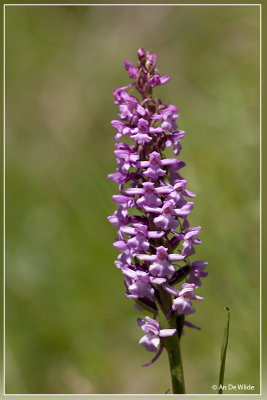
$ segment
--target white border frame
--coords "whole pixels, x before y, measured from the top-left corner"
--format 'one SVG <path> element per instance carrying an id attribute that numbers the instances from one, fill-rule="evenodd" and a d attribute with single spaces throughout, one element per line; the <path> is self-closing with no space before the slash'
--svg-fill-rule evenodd
<path id="1" fill-rule="evenodd" d="M 239 394 L 223 394 L 223 396 L 231 396 L 235 398 L 241 396 L 262 396 L 262 310 L 262 3 L 246 4 L 192 4 L 170 4 L 145 3 L 123 4 L 106 4 L 102 3 L 96 4 L 85 3 L 77 4 L 70 3 L 60 4 L 3 4 L 3 5 L 3 362 L 2 366 L 3 370 L 3 396 L 12 398 L 31 397 L 36 396 L 42 398 L 48 398 L 54 396 L 59 398 L 63 396 L 68 397 L 86 397 L 91 398 L 95 396 L 99 398 L 108 399 L 125 396 L 138 399 L 142 396 L 147 397 L 166 398 L 166 396 L 180 397 L 187 396 L 201 397 L 206 396 L 222 396 L 215 393 L 213 394 L 9 394 L 5 393 L 5 10 L 6 6 L 10 7 L 15 6 L 74 6 L 106 6 L 110 7 L 125 6 L 144 6 L 148 7 L 153 6 L 161 7 L 176 6 L 235 6 L 252 6 L 260 8 L 260 394 L 251 393 Z"/>

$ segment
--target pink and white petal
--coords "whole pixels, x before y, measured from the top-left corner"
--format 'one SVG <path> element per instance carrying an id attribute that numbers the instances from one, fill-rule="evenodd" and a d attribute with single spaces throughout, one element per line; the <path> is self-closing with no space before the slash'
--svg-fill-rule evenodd
<path id="1" fill-rule="evenodd" d="M 139 155 L 135 154 L 130 154 L 129 159 L 131 162 L 136 163 L 139 159 Z"/>
<path id="2" fill-rule="evenodd" d="M 163 132 L 163 129 L 160 127 L 150 127 L 149 129 L 149 133 L 159 133 Z"/>
<path id="3" fill-rule="evenodd" d="M 136 272 L 127 267 L 122 267 L 121 270 L 123 273 L 125 275 L 131 278 L 135 278 L 136 276 Z"/>
<path id="4" fill-rule="evenodd" d="M 157 213 L 161 213 L 161 208 L 155 207 L 144 206 L 145 211 L 148 212 Z"/>
<path id="5" fill-rule="evenodd" d="M 173 233 L 176 238 L 180 240 L 184 240 L 184 235 L 180 233 L 178 233 L 172 230 L 171 232 Z"/>
<path id="6" fill-rule="evenodd" d="M 159 121 L 157 120 L 162 120 L 163 118 L 161 114 L 153 114 L 151 117 L 152 121 L 153 120 Z"/>
<path id="7" fill-rule="evenodd" d="M 180 291 L 170 286 L 165 283 L 163 283 L 162 286 L 163 289 L 170 294 L 176 297 L 178 297 L 180 292 L 178 292 Z"/>
<path id="8" fill-rule="evenodd" d="M 160 238 L 164 236 L 165 232 L 163 231 L 148 231 L 148 237 L 151 238 Z"/>
<path id="9" fill-rule="evenodd" d="M 161 284 L 167 281 L 166 280 L 165 278 L 153 277 L 150 276 L 149 278 L 151 283 L 154 284 Z"/>
<path id="10" fill-rule="evenodd" d="M 149 334 L 147 334 L 141 338 L 139 342 L 142 346 L 146 348 L 146 350 L 153 352 L 157 352 L 159 343 L 160 343 L 160 339 L 157 336 Z"/>
<path id="11" fill-rule="evenodd" d="M 159 331 L 159 336 L 162 337 L 167 337 L 172 336 L 176 333 L 176 329 L 163 329 Z"/>
<path id="12" fill-rule="evenodd" d="M 146 113 L 145 108 L 140 105 L 141 104 L 138 104 L 136 109 L 137 113 L 141 115 L 142 116 L 144 116 Z"/>
<path id="13" fill-rule="evenodd" d="M 187 303 L 183 297 L 179 297 L 175 299 L 174 300 L 172 305 L 172 309 L 175 311 L 176 309 L 178 312 L 178 314 L 182 314 L 187 305 Z"/>
<path id="14" fill-rule="evenodd" d="M 159 194 L 166 194 L 170 193 L 173 189 L 174 188 L 170 185 L 168 186 L 163 186 L 155 188 L 155 192 Z"/>
<path id="15" fill-rule="evenodd" d="M 144 189 L 140 188 L 129 188 L 125 190 L 126 193 L 130 195 L 139 195 L 144 193 Z"/>
<path id="16" fill-rule="evenodd" d="M 136 233 L 136 232 L 135 228 L 128 226 L 123 226 L 119 229 L 124 233 L 125 233 L 129 235 L 135 235 Z"/>
<path id="17" fill-rule="evenodd" d="M 125 293 L 125 297 L 126 297 L 130 299 L 134 299 L 134 300 L 138 298 L 138 296 L 137 295 Z"/>
<path id="18" fill-rule="evenodd" d="M 150 318 L 152 317 L 146 316 L 145 318 L 151 325 L 156 326 L 157 329 L 159 329 L 160 325 L 159 326 L 159 322 L 154 319 Z"/>
<path id="19" fill-rule="evenodd" d="M 184 256 L 180 254 L 168 254 L 168 259 L 171 261 L 178 261 L 183 260 L 185 256 Z"/>
<path id="20" fill-rule="evenodd" d="M 162 229 L 167 230 L 169 229 L 169 222 L 167 218 L 163 215 L 159 215 L 158 217 L 154 218 L 153 223 L 154 221 L 154 224 Z"/>
<path id="21" fill-rule="evenodd" d="M 137 254 L 136 257 L 141 260 L 144 261 L 155 261 L 157 257 L 155 256 L 157 255 L 141 254 Z"/>
<path id="22" fill-rule="evenodd" d="M 113 244 L 116 249 L 120 251 L 124 251 L 128 249 L 127 243 L 126 243 L 123 241 L 117 241 L 113 243 Z"/>
<path id="23" fill-rule="evenodd" d="M 172 159 L 164 159 L 160 161 L 160 164 L 165 166 L 166 165 L 175 165 L 179 163 L 179 160 L 175 158 L 170 158 Z"/>
<path id="24" fill-rule="evenodd" d="M 119 195 L 113 195 L 112 198 L 115 203 L 119 205 L 126 205 L 128 202 L 129 198 L 127 196 Z"/>
<path id="25" fill-rule="evenodd" d="M 139 169 L 139 167 L 144 168 L 150 167 L 149 166 L 149 161 L 140 161 L 136 163 L 136 165 Z"/>
<path id="26" fill-rule="evenodd" d="M 170 80 L 170 76 L 167 75 L 165 76 L 160 77 L 160 79 L 161 85 L 166 83 Z"/>
<path id="27" fill-rule="evenodd" d="M 186 189 L 184 191 L 184 195 L 187 197 L 193 198 L 196 197 L 196 194 Z"/>
<path id="28" fill-rule="evenodd" d="M 202 300 L 200 301 L 204 300 L 204 298 L 200 296 L 195 295 L 191 297 L 193 301 L 194 300 Z"/>

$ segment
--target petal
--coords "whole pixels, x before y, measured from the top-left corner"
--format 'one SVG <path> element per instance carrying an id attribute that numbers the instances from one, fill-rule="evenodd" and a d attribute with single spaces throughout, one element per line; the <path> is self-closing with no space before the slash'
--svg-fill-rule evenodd
<path id="1" fill-rule="evenodd" d="M 160 237 L 164 236 L 165 232 L 163 231 L 148 231 L 148 237 L 151 238 L 162 238 Z"/>
<path id="2" fill-rule="evenodd" d="M 159 133 L 163 132 L 163 129 L 160 127 L 150 127 L 149 129 L 149 133 Z"/>
<path id="3" fill-rule="evenodd" d="M 133 66 L 132 62 L 125 59 L 124 62 L 124 66 L 127 71 L 128 71 L 130 67 L 134 67 Z"/>
<path id="4" fill-rule="evenodd" d="M 195 261 L 192 263 L 192 267 L 200 270 L 204 269 L 208 264 L 208 262 L 204 261 Z"/>
<path id="5" fill-rule="evenodd" d="M 186 189 L 184 191 L 184 195 L 187 197 L 193 198 L 196 197 L 196 194 Z"/>
<path id="6" fill-rule="evenodd" d="M 154 120 L 158 121 L 163 119 L 163 116 L 160 114 L 153 114 L 151 117 L 152 120 Z"/>
<path id="7" fill-rule="evenodd" d="M 155 329 L 159 329 L 159 322 L 154 319 L 150 318 L 152 317 L 146 316 L 145 318 L 149 323 L 155 327 L 157 328 Z"/>
<path id="8" fill-rule="evenodd" d="M 153 352 L 157 352 L 159 343 L 160 343 L 160 339 L 157 336 L 149 334 L 147 334 L 141 338 L 139 342 L 142 346 L 146 348 L 146 350 Z"/>
<path id="9" fill-rule="evenodd" d="M 157 207 L 154 207 L 144 206 L 145 211 L 148 212 L 157 213 L 161 213 L 161 208 Z"/>
<path id="10" fill-rule="evenodd" d="M 168 259 L 171 261 L 179 261 L 184 259 L 184 256 L 180 254 L 168 254 Z"/>
<path id="11" fill-rule="evenodd" d="M 136 232 L 135 228 L 128 226 L 123 226 L 119 229 L 124 233 L 125 233 L 129 235 L 135 235 L 136 233 Z"/>
<path id="12" fill-rule="evenodd" d="M 144 133 L 145 134 L 137 133 L 139 134 L 132 135 L 130 136 L 132 140 L 138 143 L 139 144 L 143 145 L 147 142 L 150 142 L 152 139 L 153 138 L 148 135 Z"/>
<path id="13" fill-rule="evenodd" d="M 113 245 L 116 249 L 120 251 L 124 251 L 128 249 L 127 243 L 123 241 L 117 240 L 119 241 L 114 242 Z"/>
<path id="14" fill-rule="evenodd" d="M 175 158 L 170 158 L 172 159 L 164 159 L 160 161 L 160 164 L 163 165 L 175 165 L 179 163 L 179 160 Z"/>
<path id="15" fill-rule="evenodd" d="M 125 297 L 132 299 L 135 299 L 133 300 L 138 299 L 138 296 L 134 294 L 131 294 L 125 293 Z"/>
<path id="16" fill-rule="evenodd" d="M 191 297 L 193 300 L 204 300 L 204 298 L 196 295 L 195 295 Z"/>
<path id="17" fill-rule="evenodd" d="M 160 79 L 161 85 L 166 83 L 170 80 L 170 76 L 166 75 L 167 76 L 162 76 Z"/>
<path id="18" fill-rule="evenodd" d="M 129 157 L 130 161 L 134 163 L 138 160 L 139 160 L 139 155 L 137 154 L 130 154 Z"/>
<path id="19" fill-rule="evenodd" d="M 121 271 L 123 272 L 123 274 L 133 279 L 134 278 L 136 277 L 136 272 L 127 267 L 123 267 L 122 269 L 121 267 Z"/>
<path id="20" fill-rule="evenodd" d="M 123 128 L 125 126 L 124 123 L 118 120 L 113 120 L 112 119 L 111 124 L 115 129 L 119 130 Z"/>
<path id="21" fill-rule="evenodd" d="M 126 205 L 128 202 L 129 198 L 127 196 L 119 195 L 113 195 L 112 198 L 115 203 L 119 205 Z"/>
<path id="22" fill-rule="evenodd" d="M 166 280 L 165 278 L 154 277 L 150 277 L 150 282 L 153 284 L 161 284 L 167 281 Z"/>
<path id="23" fill-rule="evenodd" d="M 138 104 L 136 109 L 137 113 L 141 115 L 142 116 L 144 116 L 146 113 L 145 109 L 139 104 Z"/>
<path id="24" fill-rule="evenodd" d="M 162 286 L 163 289 L 170 294 L 176 297 L 178 297 L 180 292 L 178 292 L 180 291 L 170 286 L 165 283 L 163 283 Z"/>
<path id="25" fill-rule="evenodd" d="M 170 185 L 168 186 L 163 186 L 155 188 L 155 192 L 159 194 L 165 194 L 170 193 L 173 189 L 174 188 Z"/>
<path id="26" fill-rule="evenodd" d="M 161 215 L 153 219 L 154 224 L 162 229 L 167 230 L 169 229 L 169 220 L 163 215 Z"/>
<path id="27" fill-rule="evenodd" d="M 139 167 L 144 168 L 149 167 L 149 161 L 140 161 L 136 163 L 136 166 Z"/>
<path id="28" fill-rule="evenodd" d="M 130 195 L 137 195 L 142 194 L 144 193 L 144 189 L 142 188 L 129 188 L 125 190 L 126 193 Z"/>
<path id="29" fill-rule="evenodd" d="M 141 254 L 137 254 L 136 257 L 141 260 L 144 261 L 155 261 L 157 257 L 155 256 L 157 255 Z"/>
<path id="30" fill-rule="evenodd" d="M 185 205 L 180 208 L 175 209 L 174 211 L 175 215 L 183 217 L 181 216 L 188 216 L 189 214 L 192 210 L 194 206 L 194 203 L 192 202 L 187 202 Z"/>
<path id="31" fill-rule="evenodd" d="M 159 331 L 159 336 L 162 337 L 167 337 L 172 336 L 176 333 L 176 329 L 163 329 Z"/>

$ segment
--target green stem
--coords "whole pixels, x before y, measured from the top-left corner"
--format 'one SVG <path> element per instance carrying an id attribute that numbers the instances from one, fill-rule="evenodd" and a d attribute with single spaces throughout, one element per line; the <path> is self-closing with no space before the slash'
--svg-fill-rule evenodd
<path id="1" fill-rule="evenodd" d="M 185 394 L 185 386 L 183 370 L 181 350 L 180 347 L 180 340 L 176 334 L 170 338 L 171 340 L 167 349 L 169 360 L 170 369 L 171 377 L 172 382 L 173 394 Z M 175 328 L 176 324 L 175 317 L 171 319 L 170 324 L 170 328 Z"/>
<path id="2" fill-rule="evenodd" d="M 170 370 L 173 390 L 173 394 L 185 394 L 185 387 L 183 370 L 181 350 L 180 347 L 180 339 L 176 333 L 173 336 L 161 339 L 167 351 L 169 359 Z M 160 299 L 164 301 L 161 302 L 161 309 L 164 314 L 160 313 L 161 315 L 161 320 L 164 319 L 168 324 L 170 329 L 177 328 L 176 319 L 176 315 L 172 315 L 168 321 L 165 316 L 172 303 L 170 295 L 161 289 L 159 291 L 160 295 Z"/>
<path id="3" fill-rule="evenodd" d="M 181 356 L 179 340 L 177 340 L 178 344 L 179 345 L 175 348 L 171 350 L 167 350 L 168 352 L 169 361 L 171 377 L 172 382 L 173 394 L 184 394 L 185 392 L 185 388 L 183 372 L 182 360 Z"/>

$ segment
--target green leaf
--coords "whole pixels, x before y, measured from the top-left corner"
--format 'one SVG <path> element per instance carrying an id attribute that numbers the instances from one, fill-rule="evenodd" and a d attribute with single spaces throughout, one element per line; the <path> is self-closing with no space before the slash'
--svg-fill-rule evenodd
<path id="1" fill-rule="evenodd" d="M 225 328 L 224 335 L 223 343 L 221 353 L 221 362 L 219 378 L 219 389 L 218 394 L 223 394 L 223 388 L 224 376 L 226 359 L 226 355 L 227 351 L 229 334 L 230 318 L 230 309 L 227 307 L 224 308 L 227 310 L 227 319 Z"/>

